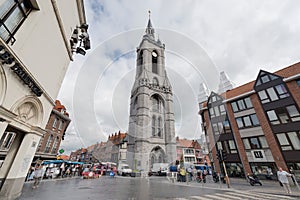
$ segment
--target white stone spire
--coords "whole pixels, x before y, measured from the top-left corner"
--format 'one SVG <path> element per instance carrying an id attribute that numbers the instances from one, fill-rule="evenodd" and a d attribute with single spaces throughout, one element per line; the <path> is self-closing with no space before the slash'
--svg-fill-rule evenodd
<path id="1" fill-rule="evenodd" d="M 208 100 L 209 92 L 209 91 L 205 84 L 203 83 L 201 83 L 199 87 L 198 103 L 202 103 Z"/>
<path id="2" fill-rule="evenodd" d="M 221 94 L 227 91 L 228 90 L 230 90 L 234 88 L 234 83 L 230 81 L 227 75 L 223 70 L 220 74 L 220 80 L 218 90 L 218 94 Z"/>

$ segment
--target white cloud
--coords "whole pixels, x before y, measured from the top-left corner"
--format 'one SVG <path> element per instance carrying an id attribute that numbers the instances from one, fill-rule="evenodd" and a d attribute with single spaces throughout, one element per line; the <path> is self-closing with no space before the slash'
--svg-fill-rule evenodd
<path id="1" fill-rule="evenodd" d="M 167 72 L 174 90 L 176 125 L 177 134 L 182 137 L 195 138 L 200 134 L 197 103 L 198 89 L 200 82 L 206 82 L 210 89 L 216 90 L 219 70 L 224 70 L 237 86 L 255 79 L 260 68 L 272 72 L 299 61 L 300 46 L 296 44 L 300 41 L 300 15 L 297 9 L 300 3 L 296 1 L 265 0 L 241 1 L 229 0 L 225 1 L 207 0 L 198 1 L 194 0 L 182 1 L 177 0 L 161 1 L 131 1 L 87 0 L 85 5 L 92 47 L 85 57 L 76 56 L 74 62 L 70 65 L 58 97 L 67 108 L 70 113 L 72 120 L 68 133 L 76 133 L 71 136 L 67 135 L 62 145 L 69 149 L 76 149 L 84 145 L 88 145 L 107 139 L 107 135 L 120 130 L 127 131 L 128 116 L 130 91 L 133 83 L 135 62 L 135 48 L 139 45 L 148 20 L 148 10 L 151 10 L 151 19 L 154 27 L 162 42 L 166 44 L 166 58 Z"/>

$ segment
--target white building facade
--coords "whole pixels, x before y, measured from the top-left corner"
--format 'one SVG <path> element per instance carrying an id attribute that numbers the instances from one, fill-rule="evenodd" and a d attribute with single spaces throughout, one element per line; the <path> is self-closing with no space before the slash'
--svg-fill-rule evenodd
<path id="1" fill-rule="evenodd" d="M 150 19 L 149 19 L 145 34 L 137 50 L 137 57 L 135 82 L 131 92 L 129 125 L 127 151 L 127 161 L 132 169 L 147 172 L 151 169 L 154 163 L 168 163 L 176 161 L 176 144 L 174 120 L 173 101 L 173 97 L 172 88 L 168 79 L 165 67 L 165 46 L 158 38 L 156 41 L 154 34 L 154 30 Z"/>
<path id="2" fill-rule="evenodd" d="M 0 0 L 0 15 L 2 24 L 0 24 L 0 68 L 0 193 L 1 199 L 15 199 L 20 196 L 24 181 L 40 140 L 45 132 L 45 127 L 47 123 L 56 98 L 60 88 L 68 66 L 73 59 L 73 53 L 79 48 L 77 38 L 79 34 L 85 33 L 83 44 L 87 45 L 82 48 L 89 49 L 89 43 L 83 0 L 66 1 L 50 0 L 52 1 L 24 0 L 15 1 L 9 0 Z"/>

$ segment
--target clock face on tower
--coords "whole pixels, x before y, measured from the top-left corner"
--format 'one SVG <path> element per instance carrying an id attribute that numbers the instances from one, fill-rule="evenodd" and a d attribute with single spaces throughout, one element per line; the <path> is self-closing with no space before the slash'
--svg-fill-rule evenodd
<path id="1" fill-rule="evenodd" d="M 152 55 L 153 57 L 157 57 L 157 53 L 154 51 L 153 50 Z"/>

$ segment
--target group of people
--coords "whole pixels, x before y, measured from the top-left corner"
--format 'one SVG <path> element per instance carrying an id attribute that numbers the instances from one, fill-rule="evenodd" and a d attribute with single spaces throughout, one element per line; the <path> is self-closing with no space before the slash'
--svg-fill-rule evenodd
<path id="1" fill-rule="evenodd" d="M 38 160 L 35 164 L 35 165 L 30 167 L 27 176 L 26 181 L 33 181 L 33 185 L 32 188 L 34 189 L 38 187 L 40 183 L 43 178 L 49 179 L 50 178 L 51 179 L 59 177 L 61 178 L 75 176 L 80 176 L 82 171 L 82 166 L 80 165 L 66 165 L 63 163 L 59 165 L 44 165 L 43 166 L 42 161 Z"/>
<path id="2" fill-rule="evenodd" d="M 177 180 L 180 182 L 192 181 L 201 180 L 205 180 L 205 178 L 208 173 L 208 171 L 206 169 L 202 170 L 197 170 L 196 167 L 190 166 L 186 168 L 183 166 L 179 164 L 177 168 Z"/>

